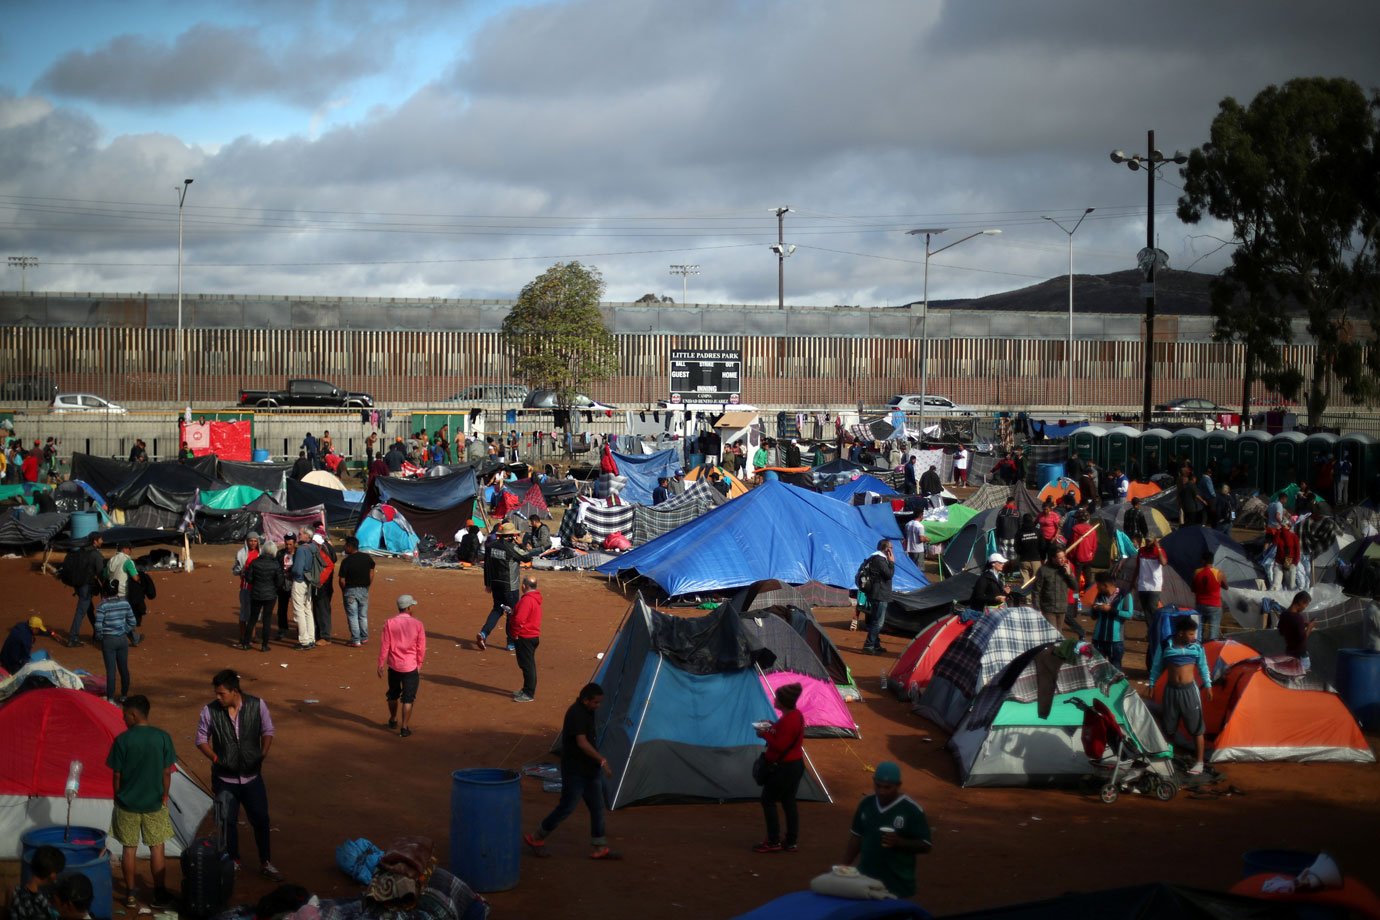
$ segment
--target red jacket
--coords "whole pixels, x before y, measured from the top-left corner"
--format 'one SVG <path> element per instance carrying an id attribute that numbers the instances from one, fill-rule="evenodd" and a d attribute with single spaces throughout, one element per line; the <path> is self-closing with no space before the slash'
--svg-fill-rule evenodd
<path id="1" fill-rule="evenodd" d="M 1093 563 L 1098 547 L 1098 540 L 1095 534 L 1089 536 L 1085 539 L 1079 540 L 1086 533 L 1090 535 L 1094 528 L 1090 523 L 1081 522 L 1074 525 L 1071 532 L 1070 544 L 1077 544 L 1073 549 L 1071 554 L 1073 563 Z"/>
<path id="2" fill-rule="evenodd" d="M 773 763 L 781 763 L 801 760 L 803 756 L 804 716 L 798 709 L 786 710 L 765 735 L 766 747 L 766 761 Z"/>
<path id="3" fill-rule="evenodd" d="M 510 619 L 510 635 L 514 638 L 539 638 L 542 618 L 542 596 L 539 590 L 531 590 L 521 595 Z"/>
<path id="4" fill-rule="evenodd" d="M 1276 549 L 1276 564 L 1294 566 L 1299 563 L 1301 556 L 1301 546 L 1298 536 L 1292 529 L 1280 528 L 1273 538 Z"/>
<path id="5" fill-rule="evenodd" d="M 1039 525 L 1041 538 L 1047 541 L 1054 539 L 1058 532 L 1060 521 L 1059 515 L 1053 511 L 1043 512 L 1037 517 L 1036 522 Z"/>

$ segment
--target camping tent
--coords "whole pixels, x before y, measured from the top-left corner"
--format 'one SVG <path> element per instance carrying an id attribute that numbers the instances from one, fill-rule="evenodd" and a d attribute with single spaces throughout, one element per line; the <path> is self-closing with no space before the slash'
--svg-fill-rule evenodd
<path id="1" fill-rule="evenodd" d="M 848 668 L 834 643 L 824 631 L 810 610 L 796 604 L 785 603 L 762 606 L 756 602 L 768 592 L 759 592 L 749 608 L 752 613 L 746 615 L 770 614 L 788 625 L 799 635 L 846 701 L 855 701 L 861 699 L 861 694 Z"/>
<path id="2" fill-rule="evenodd" d="M 687 470 L 684 478 L 687 483 L 694 483 L 703 478 L 706 482 L 710 481 L 710 473 L 716 471 L 729 483 L 729 489 L 727 498 L 732 499 L 740 497 L 749 491 L 749 487 L 741 480 L 734 476 L 722 467 L 712 467 L 704 465 Z M 650 497 L 646 501 L 650 505 Z"/>
<path id="3" fill-rule="evenodd" d="M 690 522 L 725 502 L 727 498 L 712 487 L 706 479 L 692 483 L 680 494 L 671 496 L 668 500 L 658 505 L 633 505 L 632 531 L 628 535 L 633 545 L 641 545 Z"/>
<path id="4" fill-rule="evenodd" d="M 419 541 L 417 535 L 405 516 L 392 505 L 385 503 L 374 506 L 360 523 L 355 532 L 361 551 L 382 555 L 410 555 L 415 552 Z M 444 542 L 454 542 L 453 535 Z"/>
<path id="5" fill-rule="evenodd" d="M 1281 666 L 1246 645 L 1229 640 L 1207 643 L 1205 650 L 1216 677 L 1213 697 L 1202 704 L 1211 762 L 1276 761 L 1374 762 L 1375 757 L 1356 722 L 1339 696 L 1328 690 L 1325 680 L 1313 673 L 1293 677 Z M 1162 676 L 1154 689 L 1156 701 L 1162 699 L 1167 676 Z"/>
<path id="6" fill-rule="evenodd" d="M 50 543 L 54 537 L 68 526 L 70 515 L 63 512 L 52 512 L 30 515 L 17 508 L 0 510 L 0 546 L 22 546 Z"/>
<path id="7" fill-rule="evenodd" d="M 613 533 L 620 533 L 627 537 L 631 537 L 636 506 L 620 502 L 611 505 L 609 500 L 581 496 L 564 514 L 559 529 L 559 534 L 563 545 L 570 546 L 574 538 L 577 523 L 583 525 L 590 537 L 600 544 Z"/>
<path id="8" fill-rule="evenodd" d="M 454 542 L 456 533 L 468 525 L 479 514 L 482 520 L 482 511 L 479 507 L 478 488 L 474 467 L 462 466 L 447 475 L 410 480 L 390 477 L 374 477 L 370 481 L 361 509 L 366 513 L 378 503 L 386 502 L 402 513 L 417 536 L 430 535 L 440 542 L 448 544 Z"/>
<path id="9" fill-rule="evenodd" d="M 776 718 L 742 629 L 740 611 L 745 591 L 707 616 L 693 619 L 676 617 L 651 608 L 637 596 L 593 678 L 605 692 L 596 720 L 597 749 L 608 759 L 613 775 L 605 784 L 610 810 L 638 803 L 756 800 L 761 791 L 751 777 L 751 765 L 763 747 L 751 723 Z M 798 798 L 808 801 L 829 801 L 829 796 L 808 755 Z"/>
<path id="10" fill-rule="evenodd" d="M 946 730 L 952 731 L 977 693 L 1017 656 L 1040 645 L 1059 641 L 1062 637 L 1039 611 L 1029 607 L 1006 607 L 987 611 L 972 627 L 956 638 L 935 665 L 934 676 L 913 707 L 915 711 Z"/>
<path id="11" fill-rule="evenodd" d="M 980 574 L 977 570 L 969 570 L 952 576 L 918 591 L 894 594 L 888 608 L 885 628 L 893 632 L 913 635 L 930 626 L 933 622 L 954 612 L 955 603 L 966 608 Z"/>
<path id="12" fill-rule="evenodd" d="M 1221 570 L 1230 587 L 1256 588 L 1258 573 L 1256 567 L 1240 544 L 1216 530 L 1199 525 L 1181 527 L 1159 542 L 1164 549 L 1170 565 L 1183 579 L 1191 584 L 1193 573 L 1200 567 L 1203 553 L 1211 553 L 1214 565 Z"/>
<path id="13" fill-rule="evenodd" d="M 839 500 L 851 503 L 856 495 L 867 492 L 871 492 L 884 497 L 897 496 L 899 493 L 885 482 L 869 474 L 863 474 L 839 486 L 831 491 L 822 493 Z"/>
<path id="14" fill-rule="evenodd" d="M 943 543 L 952 539 L 971 520 L 986 511 L 978 511 L 961 504 L 954 504 L 934 513 L 944 516 L 941 518 L 922 518 L 926 536 L 931 544 Z M 1000 506 L 996 509 L 986 509 L 990 511 L 999 510 Z M 995 514 L 991 519 L 995 522 Z"/>
<path id="15" fill-rule="evenodd" d="M 1073 784 L 1095 772 L 1079 741 L 1084 711 L 1072 702 L 1079 701 L 1089 706 L 1100 700 L 1114 715 L 1122 729 L 1151 760 L 1151 769 L 1168 779 L 1173 775 L 1171 748 L 1144 703 L 1121 672 L 1092 650 L 1092 656 L 1074 655 L 1072 662 L 1057 658 L 1057 645 L 1036 647 L 1018 656 L 983 688 L 957 726 L 946 747 L 956 758 L 961 786 L 1037 786 Z M 1040 714 L 1038 669 L 1046 655 L 1058 664 L 1056 680 L 1045 714 Z"/>
<path id="16" fill-rule="evenodd" d="M 1060 477 L 1041 488 L 1037 495 L 1037 500 L 1041 505 L 1047 499 L 1052 499 L 1057 506 L 1062 502 L 1065 496 L 1071 494 L 1074 499 L 1075 503 L 1081 503 L 1081 496 L 1079 488 L 1073 480 L 1066 477 Z"/>
<path id="17" fill-rule="evenodd" d="M 67 823 L 67 809 L 64 790 L 71 761 L 83 762 L 79 793 L 71 808 L 71 824 L 109 830 L 112 813 L 113 775 L 105 763 L 113 739 L 126 730 L 120 711 L 97 695 L 67 688 L 27 689 L 0 706 L 0 757 L 0 859 L 19 860 L 21 835 L 31 829 Z M 168 842 L 167 854 L 175 858 L 192 839 L 211 805 L 210 797 L 179 768 L 173 773 L 168 801 L 176 836 Z M 113 852 L 119 852 L 119 845 L 112 837 L 107 843 Z"/>
<path id="18" fill-rule="evenodd" d="M 727 503 L 681 527 L 600 566 L 597 571 L 613 578 L 634 572 L 659 584 L 668 596 L 729 589 L 771 579 L 794 585 L 812 581 L 850 589 L 860 563 L 875 550 L 881 536 L 864 524 L 854 508 L 821 495 L 777 482 L 767 482 L 739 499 Z M 929 583 L 905 554 L 896 554 L 895 591 L 915 590 Z"/>
<path id="19" fill-rule="evenodd" d="M 766 651 L 767 655 L 758 655 L 765 689 L 770 696 L 783 685 L 798 682 L 802 687 L 802 694 L 796 706 L 805 719 L 805 734 L 809 737 L 860 737 L 858 729 L 841 694 L 823 664 L 797 632 L 784 620 L 767 611 L 744 612 L 741 627 L 753 652 Z"/>
<path id="20" fill-rule="evenodd" d="M 300 481 L 309 484 L 331 489 L 335 491 L 347 491 L 344 483 L 335 475 L 327 470 L 317 469 L 309 472 L 302 476 Z"/>
<path id="21" fill-rule="evenodd" d="M 955 535 L 949 539 L 941 557 L 943 570 L 947 574 L 955 574 L 970 568 L 981 568 L 985 562 L 986 556 L 996 547 L 993 532 L 1001 508 L 995 508 L 978 513 L 969 519 Z M 927 533 L 930 526 L 926 523 Z"/>
<path id="22" fill-rule="evenodd" d="M 1103 523 L 1105 527 L 1113 528 L 1118 532 L 1124 532 L 1125 527 L 1124 523 L 1126 514 L 1132 507 L 1128 501 L 1100 506 L 1092 516 Z M 1172 532 L 1171 524 L 1161 511 L 1143 501 L 1141 510 L 1146 522 L 1149 535 L 1161 540 Z"/>
<path id="23" fill-rule="evenodd" d="M 217 465 L 217 478 L 231 485 L 247 485 L 268 492 L 278 493 L 284 489 L 284 480 L 291 471 L 292 463 L 260 463 L 235 461 L 220 459 Z"/>
<path id="24" fill-rule="evenodd" d="M 682 465 L 677 451 L 668 449 L 647 455 L 633 455 L 614 452 L 613 456 L 617 466 L 619 476 L 626 479 L 619 496 L 626 502 L 651 505 L 652 495 L 659 477 L 671 478 L 676 470 Z"/>
<path id="25" fill-rule="evenodd" d="M 973 621 L 963 619 L 952 613 L 938 618 L 918 634 L 897 659 L 888 677 L 888 685 L 900 699 L 914 701 L 927 686 L 933 675 L 934 666 L 957 637 L 967 630 Z"/>

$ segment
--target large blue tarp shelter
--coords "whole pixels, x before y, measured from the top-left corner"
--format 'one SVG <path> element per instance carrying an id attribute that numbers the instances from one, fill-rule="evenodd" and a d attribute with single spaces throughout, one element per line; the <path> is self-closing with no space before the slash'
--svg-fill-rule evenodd
<path id="1" fill-rule="evenodd" d="M 469 466 L 455 467 L 453 472 L 442 476 L 429 476 L 418 479 L 411 479 L 391 477 L 373 477 L 369 484 L 363 509 L 366 513 L 375 504 L 380 502 L 397 503 L 433 511 L 447 510 L 476 497 L 478 490 L 477 480 L 474 468 Z"/>
<path id="2" fill-rule="evenodd" d="M 669 596 L 726 590 L 772 579 L 789 584 L 813 582 L 851 590 L 857 569 L 885 535 L 868 526 L 855 508 L 814 492 L 778 482 L 769 482 L 654 540 L 600 566 L 597 571 L 608 576 L 636 573 L 657 583 Z M 895 591 L 912 591 L 927 586 L 927 579 L 904 553 L 897 551 L 893 586 Z"/>
<path id="3" fill-rule="evenodd" d="M 633 455 L 614 452 L 613 456 L 618 468 L 618 474 L 628 480 L 619 497 L 626 503 L 633 504 L 652 505 L 652 495 L 659 477 L 672 478 L 676 469 L 684 467 L 677 450 L 667 449 L 647 455 Z"/>
<path id="4" fill-rule="evenodd" d="M 895 496 L 899 494 L 896 490 L 883 481 L 869 474 L 863 474 L 857 478 L 841 485 L 829 492 L 823 493 L 829 496 L 845 502 L 851 502 L 856 494 L 866 492 L 873 492 L 883 496 Z"/>

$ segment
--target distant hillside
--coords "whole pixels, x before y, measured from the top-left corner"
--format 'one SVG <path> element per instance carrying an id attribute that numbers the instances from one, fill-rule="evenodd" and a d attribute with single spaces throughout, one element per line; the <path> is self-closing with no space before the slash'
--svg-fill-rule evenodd
<path id="1" fill-rule="evenodd" d="M 1142 272 L 1135 269 L 1101 275 L 1074 275 L 1074 312 L 1120 314 L 1143 313 L 1145 302 L 1141 294 Z M 975 299 L 931 301 L 930 307 L 949 310 L 1010 311 L 1023 312 L 1068 312 L 1068 281 L 1065 275 L 1016 290 L 994 294 Z M 1169 270 L 1161 272 L 1156 280 L 1157 313 L 1167 315 L 1207 315 L 1210 311 L 1208 286 L 1214 275 Z"/>

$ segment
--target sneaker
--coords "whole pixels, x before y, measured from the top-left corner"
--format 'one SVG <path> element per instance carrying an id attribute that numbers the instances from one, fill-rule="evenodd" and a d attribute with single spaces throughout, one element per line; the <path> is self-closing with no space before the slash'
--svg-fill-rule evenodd
<path id="1" fill-rule="evenodd" d="M 598 846 L 590 853 L 590 858 L 596 860 L 619 860 L 622 858 L 621 854 L 613 850 L 606 846 Z"/>
<path id="2" fill-rule="evenodd" d="M 315 642 L 307 644 L 300 644 L 295 646 L 295 650 L 300 651 L 310 650 L 316 648 L 316 644 Z"/>
<path id="3" fill-rule="evenodd" d="M 397 723 L 396 719 L 389 719 L 387 723 L 387 728 L 394 731 L 397 727 Z"/>
<path id="4" fill-rule="evenodd" d="M 154 893 L 150 901 L 150 906 L 156 910 L 163 910 L 173 907 L 175 903 L 172 893 L 165 888 L 157 888 Z"/>
<path id="5" fill-rule="evenodd" d="M 138 908 L 138 900 L 136 895 L 131 891 L 125 898 L 123 903 L 125 907 L 132 910 Z"/>
<path id="6" fill-rule="evenodd" d="M 515 652 L 515 648 L 516 648 L 514 644 L 508 644 L 506 647 L 506 651 L 510 653 Z"/>
<path id="7" fill-rule="evenodd" d="M 1204 763 L 1200 761 L 1195 763 L 1186 771 L 1187 775 L 1194 776 L 1202 775 L 1204 772 Z"/>
<path id="8" fill-rule="evenodd" d="M 261 875 L 270 880 L 276 882 L 282 882 L 285 877 L 270 861 L 264 861 L 261 865 Z"/>
<path id="9" fill-rule="evenodd" d="M 270 645 L 264 644 L 260 646 L 260 652 L 266 653 L 270 651 Z"/>
<path id="10" fill-rule="evenodd" d="M 524 703 L 534 702 L 534 697 L 523 692 L 519 691 L 512 696 L 513 702 Z"/>
<path id="11" fill-rule="evenodd" d="M 531 833 L 523 833 L 522 838 L 523 842 L 530 847 L 537 850 L 541 850 L 546 844 L 545 840 L 537 837 Z"/>
<path id="12" fill-rule="evenodd" d="M 400 737 L 405 738 L 410 737 L 413 733 L 410 728 L 403 728 L 399 730 Z"/>
<path id="13" fill-rule="evenodd" d="M 353 648 L 358 648 L 362 647 L 362 642 L 356 640 L 352 640 L 348 643 L 348 647 Z"/>
<path id="14" fill-rule="evenodd" d="M 82 641 L 76 638 L 71 638 L 65 643 L 65 647 L 70 648 L 77 648 L 85 645 Z"/>
<path id="15" fill-rule="evenodd" d="M 487 650 L 486 637 L 482 631 L 476 634 L 476 643 L 480 651 Z"/>
<path id="16" fill-rule="evenodd" d="M 758 853 L 773 853 L 782 851 L 783 847 L 779 842 L 764 841 L 752 848 L 753 852 Z"/>

